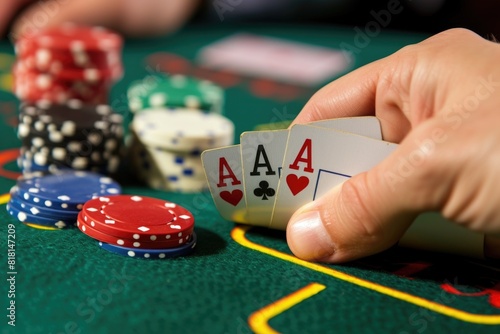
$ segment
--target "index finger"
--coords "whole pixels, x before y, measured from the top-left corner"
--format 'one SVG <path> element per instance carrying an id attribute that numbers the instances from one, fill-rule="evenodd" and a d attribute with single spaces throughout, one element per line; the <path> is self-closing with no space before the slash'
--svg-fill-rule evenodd
<path id="1" fill-rule="evenodd" d="M 357 116 L 366 116 L 374 113 L 374 109 L 376 89 L 380 67 L 377 62 L 362 67 L 328 84 L 315 93 L 307 103 L 292 124 L 301 124 L 331 118 Z"/>
<path id="2" fill-rule="evenodd" d="M 332 118 L 376 115 L 380 119 L 384 139 L 395 142 L 399 142 L 411 128 L 410 122 L 403 111 L 398 107 L 399 103 L 392 98 L 388 99 L 382 91 L 392 89 L 383 83 L 392 82 L 396 65 L 401 65 L 399 57 L 392 55 L 359 68 L 330 83 L 322 88 L 312 96 L 295 119 L 291 124 L 302 124 Z"/>

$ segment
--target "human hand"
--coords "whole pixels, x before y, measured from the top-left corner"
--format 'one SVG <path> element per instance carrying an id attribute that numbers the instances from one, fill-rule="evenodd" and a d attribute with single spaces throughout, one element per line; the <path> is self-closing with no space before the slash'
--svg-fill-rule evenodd
<path id="1" fill-rule="evenodd" d="M 202 0 L 146 0 L 142 1 L 130 0 L 50 0 L 46 1 L 22 0 L 3 0 L 0 4 L 0 36 L 5 35 L 10 22 L 12 22 L 12 30 L 8 35 L 14 40 L 22 35 L 47 26 L 53 26 L 68 22 L 80 24 L 105 26 L 125 35 L 134 37 L 159 35 L 171 32 L 186 22 Z M 18 11 L 22 12 L 14 18 Z"/>
<path id="2" fill-rule="evenodd" d="M 290 220 L 287 229 L 288 244 L 296 256 L 308 260 L 339 263 L 374 254 L 390 247 L 395 244 L 418 214 L 427 211 L 439 211 L 447 218 L 472 230 L 500 235 L 500 129 L 500 69 L 497 65 L 500 54 L 500 46 L 464 29 L 452 29 L 434 36 L 418 44 L 405 47 L 394 54 L 350 73 L 324 87 L 313 96 L 295 120 L 294 124 L 339 117 L 375 115 L 380 119 L 384 140 L 401 144 L 395 152 L 372 170 L 353 177 L 321 198 L 299 209 Z M 500 252 L 500 237 L 487 236 L 485 249 L 489 256 L 498 257 Z"/>

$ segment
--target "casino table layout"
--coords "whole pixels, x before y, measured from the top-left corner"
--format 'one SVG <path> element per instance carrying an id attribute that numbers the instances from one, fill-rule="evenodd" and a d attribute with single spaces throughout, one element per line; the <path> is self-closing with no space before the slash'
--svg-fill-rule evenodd
<path id="1" fill-rule="evenodd" d="M 0 109 L 1 113 L 0 170 L 0 211 L 2 287 L 2 333 L 261 333 L 380 332 L 389 333 L 500 332 L 500 266 L 496 263 L 396 248 L 372 257 L 341 265 L 314 264 L 295 258 L 288 249 L 283 232 L 238 225 L 222 219 L 216 210 L 209 192 L 192 194 L 169 193 L 148 189 L 127 176 L 121 178 L 125 193 L 151 196 L 179 203 L 195 215 L 198 244 L 191 256 L 162 260 L 148 260 L 123 257 L 100 249 L 96 242 L 75 229 L 47 231 L 30 228 L 8 215 L 5 209 L 9 191 L 19 173 L 15 161 L 20 143 L 16 136 L 17 108 L 18 102 L 10 92 L 12 80 L 10 70 L 14 57 L 11 45 L 5 41 L 0 46 Z M 212 80 L 225 88 L 225 114 L 234 121 L 236 143 L 241 132 L 254 129 L 255 125 L 292 119 L 318 86 L 308 88 L 275 82 L 269 79 L 244 77 L 233 73 L 209 70 L 196 64 L 196 56 L 200 48 L 239 31 L 336 48 L 343 42 L 355 44 L 356 30 L 346 28 L 260 25 L 235 26 L 222 23 L 211 26 L 191 26 L 172 36 L 155 39 L 126 41 L 123 57 L 125 77 L 113 87 L 110 100 L 113 108 L 130 120 L 125 91 L 130 83 L 154 72 L 179 73 Z M 387 55 L 406 45 L 418 42 L 427 36 L 393 31 L 383 31 L 356 50 L 351 69 Z M 8 264 L 7 234 L 15 234 L 15 263 Z M 15 327 L 8 325 L 8 315 L 15 313 Z M 15 312 L 6 309 L 15 300 Z M 12 275 L 16 281 L 8 281 Z"/>

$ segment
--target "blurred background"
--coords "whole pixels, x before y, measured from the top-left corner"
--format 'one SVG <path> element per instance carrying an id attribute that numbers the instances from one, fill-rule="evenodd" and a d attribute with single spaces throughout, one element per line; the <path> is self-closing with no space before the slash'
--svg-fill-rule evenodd
<path id="1" fill-rule="evenodd" d="M 303 23 L 314 24 L 328 24 L 348 26 L 355 26 L 362 25 L 373 19 L 371 13 L 375 9 L 382 9 L 391 6 L 402 6 L 403 10 L 390 21 L 390 29 L 415 31 L 433 34 L 443 30 L 455 27 L 462 27 L 470 29 L 484 36 L 491 34 L 498 35 L 500 31 L 500 22 L 497 17 L 500 10 L 500 2 L 488 0 L 460 0 L 456 1 L 442 0 L 406 0 L 390 1 L 378 0 L 370 1 L 348 0 L 276 0 L 272 1 L 260 0 L 241 0 L 232 2 L 239 5 L 233 11 L 227 9 L 224 15 L 224 19 L 230 21 Z M 212 1 L 205 1 L 199 9 L 193 20 L 195 22 L 217 21 L 221 19 L 216 10 Z"/>
<path id="2" fill-rule="evenodd" d="M 228 22 L 277 23 L 305 23 L 313 25 L 360 26 L 373 19 L 373 11 L 390 7 L 403 9 L 398 15 L 391 18 L 389 29 L 414 31 L 432 34 L 453 27 L 464 27 L 472 30 L 483 36 L 498 35 L 500 31 L 500 24 L 497 18 L 500 7 L 500 2 L 489 0 L 393 0 L 387 1 L 379 0 L 371 1 L 349 0 L 211 0 L 148 0 L 139 2 L 130 0 L 112 0 L 104 2 L 97 0 L 4 0 L 0 5 L 0 35 L 5 36 L 10 29 L 19 30 L 22 26 L 30 25 L 43 26 L 47 24 L 58 24 L 64 21 L 73 21 L 86 24 L 107 26 L 130 36 L 142 36 L 167 34 L 187 24 L 199 24 Z"/>

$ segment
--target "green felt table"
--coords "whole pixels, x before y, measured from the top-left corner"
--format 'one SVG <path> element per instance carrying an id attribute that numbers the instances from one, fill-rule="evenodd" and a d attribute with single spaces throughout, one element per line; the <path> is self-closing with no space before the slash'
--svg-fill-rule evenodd
<path id="1" fill-rule="evenodd" d="M 166 260 L 145 260 L 122 257 L 100 249 L 95 242 L 76 229 L 44 231 L 27 227 L 8 215 L 5 209 L 6 195 L 0 197 L 1 262 L 1 333 L 240 333 L 263 332 L 304 333 L 367 333 L 378 332 L 391 333 L 500 332 L 500 273 L 499 264 L 395 248 L 376 256 L 343 265 L 318 265 L 296 259 L 287 248 L 284 232 L 238 226 L 222 219 L 216 210 L 209 193 L 186 194 L 170 193 L 151 190 L 125 177 L 123 184 L 125 193 L 147 195 L 177 202 L 195 214 L 198 244 L 192 256 Z M 226 114 L 236 125 L 236 140 L 241 132 L 252 129 L 258 124 L 292 119 L 316 89 L 283 84 L 259 78 L 246 78 L 230 73 L 216 72 L 201 68 L 196 63 L 197 52 L 205 45 L 238 31 L 283 38 L 334 48 L 343 42 L 353 44 L 356 30 L 327 27 L 269 26 L 233 26 L 220 24 L 210 27 L 190 27 L 172 36 L 157 39 L 127 41 L 124 50 L 125 77 L 112 89 L 111 105 L 130 120 L 125 94 L 128 84 L 153 72 L 183 73 L 213 80 L 226 88 Z M 0 44 L 0 162 L 0 194 L 6 194 L 15 181 L 18 171 L 14 161 L 20 144 L 15 134 L 17 101 L 10 92 L 10 67 L 14 59 L 11 45 L 6 41 Z M 406 45 L 423 40 L 425 36 L 399 32 L 382 31 L 354 54 L 352 69 L 387 55 Z M 15 264 L 8 268 L 7 233 L 15 234 Z M 15 314 L 15 327 L 8 324 L 10 313 Z M 15 286 L 6 282 L 11 276 L 15 276 Z M 15 301 L 15 312 L 6 309 Z M 8 292 L 15 288 L 15 296 Z"/>

